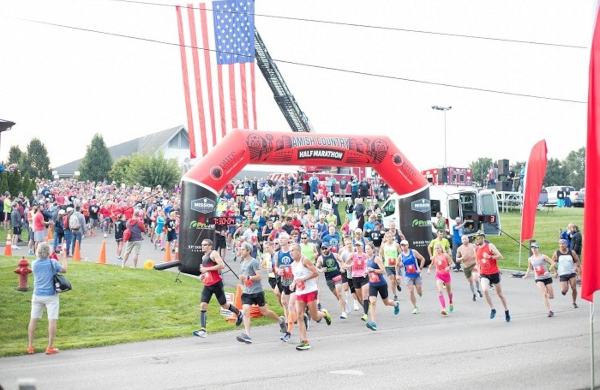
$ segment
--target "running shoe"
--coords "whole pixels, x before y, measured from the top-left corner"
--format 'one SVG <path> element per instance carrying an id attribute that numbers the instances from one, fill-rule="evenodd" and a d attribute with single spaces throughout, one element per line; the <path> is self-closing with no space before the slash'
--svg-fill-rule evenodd
<path id="1" fill-rule="evenodd" d="M 398 315 L 400 311 L 400 303 L 399 301 L 395 301 L 394 311 L 394 315 Z"/>
<path id="2" fill-rule="evenodd" d="M 577 309 L 575 308 L 579 308 L 578 307 L 577 303 L 573 303 L 572 306 L 572 308 Z"/>
<path id="3" fill-rule="evenodd" d="M 350 306 L 350 303 L 348 302 L 346 302 L 345 309 L 346 313 L 347 312 L 353 311 L 352 310 Z"/>
<path id="4" fill-rule="evenodd" d="M 419 311 L 418 307 L 414 307 L 413 312 L 412 310 L 412 314 L 418 314 L 419 312 Z"/>
<path id="5" fill-rule="evenodd" d="M 398 299 L 397 295 L 394 295 L 393 300 L 395 301 L 399 300 Z"/>
<path id="6" fill-rule="evenodd" d="M 449 312 L 453 312 L 454 307 L 453 304 L 449 304 Z"/>
<path id="7" fill-rule="evenodd" d="M 242 342 L 247 344 L 251 344 L 252 343 L 252 339 L 247 334 L 243 333 L 240 335 L 236 336 L 237 341 Z"/>
<path id="8" fill-rule="evenodd" d="M 339 318 L 342 319 L 347 319 L 347 314 L 346 312 L 342 312 Z"/>
<path id="9" fill-rule="evenodd" d="M 204 338 L 208 337 L 206 331 L 203 329 L 199 329 L 201 330 L 193 331 L 193 335 L 197 337 Z"/>
<path id="10" fill-rule="evenodd" d="M 554 316 L 554 312 L 553 311 L 549 311 L 548 316 L 549 317 L 553 317 Z"/>
<path id="11" fill-rule="evenodd" d="M 398 291 L 401 292 L 402 290 L 400 285 L 396 285 Z"/>
<path id="12" fill-rule="evenodd" d="M 483 298 L 482 292 L 479 290 L 477 291 L 481 299 L 482 296 Z"/>
<path id="13" fill-rule="evenodd" d="M 331 325 L 332 320 L 331 316 L 326 309 L 323 309 L 322 311 L 326 322 L 328 326 Z"/>
<path id="14" fill-rule="evenodd" d="M 442 309 L 440 312 L 441 315 L 446 316 L 448 315 L 448 311 L 447 313 L 446 309 Z"/>
<path id="15" fill-rule="evenodd" d="M 371 322 L 367 322 L 366 325 L 366 327 L 373 331 L 376 331 L 377 329 L 377 327 L 375 323 Z"/>
<path id="16" fill-rule="evenodd" d="M 476 300 L 476 294 L 473 294 L 472 300 L 475 302 Z"/>
<path id="17" fill-rule="evenodd" d="M 506 311 L 505 312 L 505 318 L 506 322 L 510 322 L 511 318 L 508 310 Z"/>
<path id="18" fill-rule="evenodd" d="M 494 319 L 496 315 L 496 310 L 494 309 L 492 309 L 489 317 L 491 318 L 489 319 Z"/>
<path id="19" fill-rule="evenodd" d="M 367 314 L 364 314 L 361 318 L 361 320 L 366 322 L 368 318 Z"/>
<path id="20" fill-rule="evenodd" d="M 28 345 L 27 349 L 27 353 L 30 354 L 30 355 L 35 353 L 35 350 L 33 346 L 29 347 Z"/>
<path id="21" fill-rule="evenodd" d="M 291 334 L 287 332 L 280 338 L 283 342 L 288 342 L 290 340 L 291 336 Z"/>
<path id="22" fill-rule="evenodd" d="M 354 311 L 358 311 L 359 310 L 359 306 L 357 302 L 355 300 L 354 305 Z"/>
<path id="23" fill-rule="evenodd" d="M 46 354 L 49 355 L 55 354 L 59 353 L 59 349 L 55 347 L 47 347 L 46 350 Z"/>
<path id="24" fill-rule="evenodd" d="M 242 312 L 239 312 L 238 316 L 237 314 L 237 319 L 235 324 L 236 326 L 240 326 L 242 324 L 243 320 L 243 314 Z"/>
<path id="25" fill-rule="evenodd" d="M 305 340 L 306 341 L 301 341 L 296 347 L 297 350 L 307 350 L 311 348 L 310 344 Z"/>
<path id="26" fill-rule="evenodd" d="M 286 333 L 286 323 L 285 318 L 284 316 L 280 316 L 281 321 L 279 325 L 280 325 L 280 332 L 282 333 Z"/>
<path id="27" fill-rule="evenodd" d="M 306 330 L 308 331 L 310 327 L 310 321 L 309 321 L 310 319 L 308 315 L 308 314 L 305 313 L 303 317 Z"/>
<path id="28" fill-rule="evenodd" d="M 107 238 L 107 234 L 105 233 L 103 236 L 103 238 Z"/>

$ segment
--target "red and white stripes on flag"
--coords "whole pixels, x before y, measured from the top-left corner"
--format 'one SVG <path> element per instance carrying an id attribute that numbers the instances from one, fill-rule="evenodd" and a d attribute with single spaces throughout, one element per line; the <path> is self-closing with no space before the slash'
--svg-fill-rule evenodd
<path id="1" fill-rule="evenodd" d="M 204 157 L 228 131 L 235 128 L 248 129 L 257 129 L 254 47 L 254 0 L 225 0 L 208 3 L 202 3 L 196 6 L 189 4 L 185 7 L 176 7 L 183 81 L 190 145 L 190 159 Z"/>

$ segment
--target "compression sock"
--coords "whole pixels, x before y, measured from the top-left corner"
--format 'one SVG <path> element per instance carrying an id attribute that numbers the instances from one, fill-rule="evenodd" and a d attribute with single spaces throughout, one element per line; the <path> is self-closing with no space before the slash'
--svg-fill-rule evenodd
<path id="1" fill-rule="evenodd" d="M 453 303 L 453 293 L 450 293 L 448 294 L 449 304 L 451 304 Z"/>
<path id="2" fill-rule="evenodd" d="M 288 316 L 288 320 L 287 333 L 291 334 L 293 329 L 294 322 L 296 321 L 296 313 L 294 312 L 290 312 Z"/>
<path id="3" fill-rule="evenodd" d="M 239 315 L 240 311 L 232 304 L 230 302 L 229 309 L 230 311 L 237 315 Z"/>
<path id="4" fill-rule="evenodd" d="M 364 313 L 367 314 L 368 314 L 369 304 L 369 300 L 363 300 L 363 305 Z"/>
<path id="5" fill-rule="evenodd" d="M 200 316 L 200 325 L 201 329 L 206 329 L 207 316 L 207 312 L 205 311 L 201 311 Z"/>
<path id="6" fill-rule="evenodd" d="M 471 289 L 472 294 L 475 294 L 475 287 L 472 283 L 470 286 L 470 291 Z"/>
<path id="7" fill-rule="evenodd" d="M 445 299 L 442 293 L 441 295 L 440 293 L 439 297 L 440 303 L 443 309 L 447 308 L 446 307 Z"/>

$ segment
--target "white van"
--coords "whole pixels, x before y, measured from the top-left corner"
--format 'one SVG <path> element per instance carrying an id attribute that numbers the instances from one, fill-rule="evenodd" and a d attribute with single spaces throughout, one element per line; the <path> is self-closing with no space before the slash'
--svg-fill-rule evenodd
<path id="1" fill-rule="evenodd" d="M 430 197 L 430 205 L 429 210 L 430 218 L 428 222 L 431 227 L 433 237 L 435 237 L 435 232 L 432 225 L 437 221 L 436 215 L 439 210 L 446 219 L 446 234 L 451 235 L 449 221 L 454 221 L 457 216 L 466 221 L 464 235 L 471 236 L 481 229 L 487 235 L 500 235 L 501 229 L 497 200 L 495 190 L 478 190 L 472 187 L 464 187 L 431 185 L 429 189 Z M 389 222 L 393 221 L 399 230 L 400 213 L 399 200 L 398 195 L 391 195 L 382 207 L 384 226 L 389 226 Z M 419 227 L 424 222 L 414 219 L 413 227 Z"/>

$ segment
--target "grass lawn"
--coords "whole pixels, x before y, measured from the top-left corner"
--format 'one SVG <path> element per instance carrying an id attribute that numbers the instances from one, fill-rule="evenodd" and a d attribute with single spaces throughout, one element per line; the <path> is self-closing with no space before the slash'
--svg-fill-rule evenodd
<path id="1" fill-rule="evenodd" d="M 144 340 L 190 336 L 192 331 L 199 328 L 199 298 L 201 283 L 197 278 L 182 276 L 182 283 L 174 283 L 175 274 L 170 272 L 157 272 L 152 270 L 134 269 L 70 262 L 67 276 L 74 289 L 60 295 L 60 315 L 57 334 L 57 346 L 61 349 L 68 349 L 103 346 Z M 14 274 L 19 258 L 0 256 L 0 334 L 0 357 L 24 354 L 28 343 L 27 330 L 30 316 L 32 292 L 19 292 L 14 289 L 18 284 L 18 276 Z M 210 333 L 235 329 L 234 323 L 228 322 L 219 313 L 220 308 L 213 299 L 209 305 L 207 328 Z M 47 344 L 47 320 L 44 312 L 44 317 L 38 321 L 35 340 L 36 350 L 43 351 Z M 272 292 L 266 292 L 268 306 L 281 316 L 282 310 Z M 252 326 L 272 324 L 273 320 L 264 318 L 252 319 Z M 29 287 L 33 288 L 33 276 L 29 277 Z"/>

